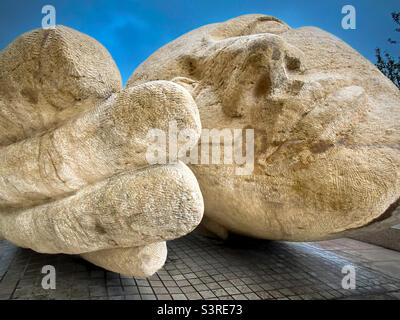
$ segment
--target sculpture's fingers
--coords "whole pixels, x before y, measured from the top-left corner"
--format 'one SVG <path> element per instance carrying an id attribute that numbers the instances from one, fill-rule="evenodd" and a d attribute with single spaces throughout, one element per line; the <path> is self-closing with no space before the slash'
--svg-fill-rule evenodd
<path id="1" fill-rule="evenodd" d="M 174 165 L 161 166 L 116 176 L 78 191 L 75 195 L 43 205 L 19 211 L 0 214 L 0 236 L 22 247 L 28 247 L 38 252 L 78 254 L 98 250 L 114 248 L 140 246 L 150 243 L 173 239 L 185 235 L 191 231 L 200 223 L 204 208 L 202 196 L 196 178 L 187 166 L 180 162 Z"/>
<path id="2" fill-rule="evenodd" d="M 12 206 L 16 207 L 29 206 L 73 192 L 87 185 L 101 180 L 128 169 L 143 167 L 149 165 L 146 159 L 146 152 L 151 142 L 147 136 L 151 129 L 161 129 L 167 136 L 170 121 L 176 121 L 178 131 L 189 129 L 192 133 L 192 146 L 196 143 L 202 129 L 197 108 L 191 95 L 181 86 L 168 81 L 155 81 L 124 90 L 97 107 L 66 123 L 53 131 L 0 148 L 0 207 Z M 178 147 L 186 142 L 178 141 Z"/>
<path id="3" fill-rule="evenodd" d="M 129 275 L 141 278 L 145 278 L 151 276 L 163 266 L 167 257 L 167 249 L 166 242 L 160 242 L 138 247 L 109 249 L 90 252 L 88 253 L 81 254 L 81 257 L 90 262 L 105 269 L 125 275 Z"/>
<path id="4" fill-rule="evenodd" d="M 104 100 L 112 94 L 121 90 L 122 86 L 121 78 L 117 67 L 108 51 L 96 40 L 75 30 L 62 26 L 57 26 L 53 28 L 32 30 L 20 36 L 4 49 L 0 53 L 0 145 L 7 145 L 41 132 L 55 127 L 86 109 L 90 108 L 96 103 Z"/>

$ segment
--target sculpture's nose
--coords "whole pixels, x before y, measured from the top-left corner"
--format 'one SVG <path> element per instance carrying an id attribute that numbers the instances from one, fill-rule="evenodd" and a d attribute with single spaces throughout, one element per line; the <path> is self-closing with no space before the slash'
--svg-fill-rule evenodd
<path id="1" fill-rule="evenodd" d="M 222 104 L 224 113 L 233 117 L 239 117 L 243 115 L 245 106 L 254 105 L 261 100 L 281 101 L 299 92 L 302 86 L 303 82 L 296 77 L 296 73 L 301 73 L 304 68 L 303 55 L 301 51 L 286 44 L 279 36 L 261 34 L 263 35 L 254 35 L 247 37 L 245 42 L 240 38 L 232 38 L 226 54 L 230 55 L 228 61 L 236 67 L 228 72 L 224 72 L 223 76 L 228 78 L 222 99 Z"/>

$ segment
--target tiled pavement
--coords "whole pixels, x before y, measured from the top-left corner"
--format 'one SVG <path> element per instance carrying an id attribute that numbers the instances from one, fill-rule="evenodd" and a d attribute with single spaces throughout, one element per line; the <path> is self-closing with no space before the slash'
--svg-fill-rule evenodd
<path id="1" fill-rule="evenodd" d="M 400 253 L 348 239 L 343 239 L 314 243 L 294 243 L 267 241 L 239 238 L 226 242 L 204 238 L 193 233 L 187 236 L 168 242 L 169 253 L 167 262 L 162 270 L 148 279 L 139 279 L 105 271 L 75 256 L 39 254 L 27 249 L 18 248 L 4 240 L 0 240 L 0 299 L 130 299 L 134 300 L 161 299 L 313 299 L 400 299 Z M 56 269 L 56 290 L 44 290 L 41 286 L 42 277 L 41 268 L 45 265 L 53 265 Z M 346 290 L 341 287 L 343 265 L 350 265 L 356 266 L 356 290 Z"/>

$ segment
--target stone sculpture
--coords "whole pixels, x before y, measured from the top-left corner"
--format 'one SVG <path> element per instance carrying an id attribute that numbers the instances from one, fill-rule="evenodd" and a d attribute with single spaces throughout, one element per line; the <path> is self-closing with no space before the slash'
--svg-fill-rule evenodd
<path id="1" fill-rule="evenodd" d="M 291 28 L 279 19 L 263 15 L 246 15 L 223 22 L 204 26 L 190 32 L 159 49 L 137 68 L 127 83 L 127 87 L 133 87 L 154 80 L 168 80 L 180 84 L 190 91 L 199 109 L 203 129 L 254 129 L 254 170 L 248 175 L 235 175 L 235 165 L 190 164 L 199 182 L 205 202 L 205 217 L 202 223 L 204 227 L 223 238 L 227 237 L 229 232 L 260 238 L 293 241 L 312 241 L 348 235 L 366 226 L 373 229 L 388 221 L 394 225 L 399 216 L 396 209 L 400 195 L 400 92 L 377 68 L 348 45 L 333 35 L 314 27 Z M 201 143 L 201 148 L 210 147 Z"/>
<path id="2" fill-rule="evenodd" d="M 176 121 L 179 130 L 190 129 L 200 136 L 201 126 L 198 111 L 192 96 L 181 86 L 169 81 L 154 81 L 123 89 L 119 72 L 111 56 L 103 46 L 90 37 L 67 27 L 58 26 L 48 29 L 37 29 L 21 35 L 0 53 L 0 236 L 20 246 L 44 253 L 78 254 L 97 265 L 116 272 L 141 277 L 149 276 L 163 266 L 167 253 L 166 241 L 187 234 L 200 223 L 203 213 L 203 199 L 196 179 L 188 167 L 181 162 L 149 167 L 145 154 L 149 142 L 145 135 L 153 128 L 168 131 L 169 121 Z"/>

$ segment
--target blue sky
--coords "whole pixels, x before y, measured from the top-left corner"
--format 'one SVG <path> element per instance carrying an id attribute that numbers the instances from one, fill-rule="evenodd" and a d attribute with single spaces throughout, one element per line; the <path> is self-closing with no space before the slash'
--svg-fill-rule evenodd
<path id="1" fill-rule="evenodd" d="M 223 21 L 242 14 L 257 13 L 272 15 L 281 19 L 294 28 L 302 26 L 316 26 L 332 33 L 344 40 L 370 60 L 375 62 L 374 50 L 377 46 L 388 49 L 394 56 L 400 56 L 400 48 L 387 43 L 387 37 L 395 38 L 394 25 L 389 14 L 393 11 L 400 11 L 400 0 L 394 0 L 246 0 L 227 0 L 223 1 L 211 0 L 147 0 L 143 1 L 131 0 L 122 1 L 88 0 L 59 0 L 55 1 L 15 0 L 0 0 L 0 49 L 2 49 L 20 34 L 29 30 L 40 27 L 43 15 L 41 9 L 43 5 L 50 4 L 56 8 L 56 23 L 68 26 L 94 37 L 108 49 L 119 67 L 124 83 L 139 64 L 158 48 L 190 30 L 206 24 Z M 344 30 L 341 26 L 342 15 L 341 8 L 349 3 L 357 9 L 357 30 Z M 400 38 L 399 32 L 396 38 Z"/>

